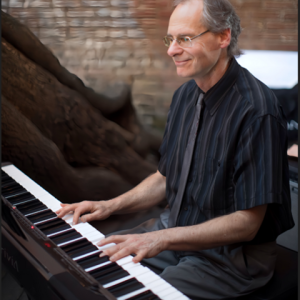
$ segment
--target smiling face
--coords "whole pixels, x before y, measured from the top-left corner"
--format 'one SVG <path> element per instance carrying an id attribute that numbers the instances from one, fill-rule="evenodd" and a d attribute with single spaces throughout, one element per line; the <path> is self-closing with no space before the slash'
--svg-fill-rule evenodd
<path id="1" fill-rule="evenodd" d="M 223 40 L 222 35 L 209 32 L 192 40 L 194 45 L 190 48 L 181 48 L 176 41 L 173 41 L 168 50 L 168 55 L 172 57 L 177 69 L 177 74 L 182 77 L 193 78 L 198 83 L 206 80 L 210 81 L 218 70 L 221 59 L 226 57 L 226 51 Z M 201 23 L 201 20 L 203 8 L 203 1 L 191 0 L 178 5 L 173 12 L 169 21 L 168 34 L 173 37 L 186 36 L 192 37 L 201 33 L 207 30 Z"/>

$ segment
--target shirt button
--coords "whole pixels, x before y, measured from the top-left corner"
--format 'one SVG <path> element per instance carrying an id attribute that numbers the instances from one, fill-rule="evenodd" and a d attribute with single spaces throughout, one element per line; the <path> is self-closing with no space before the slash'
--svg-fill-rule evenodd
<path id="1" fill-rule="evenodd" d="M 184 210 L 187 211 L 188 209 L 187 205 L 186 207 L 185 205 Z"/>
<path id="2" fill-rule="evenodd" d="M 188 180 L 188 182 L 192 182 L 193 181 L 193 177 L 189 177 Z"/>

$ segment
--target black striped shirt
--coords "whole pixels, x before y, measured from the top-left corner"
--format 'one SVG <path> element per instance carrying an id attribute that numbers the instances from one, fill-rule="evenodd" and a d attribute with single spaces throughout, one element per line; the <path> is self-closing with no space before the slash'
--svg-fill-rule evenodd
<path id="1" fill-rule="evenodd" d="M 281 109 L 273 92 L 266 86 L 238 64 L 233 58 L 230 66 L 220 81 L 207 92 L 204 97 L 204 108 L 202 113 L 190 172 L 176 226 L 185 226 L 197 224 L 219 216 L 265 204 L 269 204 L 264 221 L 254 241 L 259 243 L 275 240 L 279 234 L 291 228 L 294 224 L 291 212 L 291 205 L 289 185 L 289 177 L 287 157 L 287 141 L 286 122 Z M 162 175 L 166 176 L 166 196 L 171 209 L 178 189 L 184 154 L 192 124 L 195 107 L 199 94 L 203 93 L 194 80 L 190 80 L 179 88 L 175 93 L 170 107 L 164 136 L 160 151 L 161 157 L 158 169 Z"/>

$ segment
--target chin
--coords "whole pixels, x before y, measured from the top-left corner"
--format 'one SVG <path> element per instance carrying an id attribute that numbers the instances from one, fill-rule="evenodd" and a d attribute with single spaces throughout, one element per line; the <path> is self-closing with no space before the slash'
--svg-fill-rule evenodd
<path id="1" fill-rule="evenodd" d="M 193 74 L 190 73 L 192 72 L 189 72 L 177 69 L 177 74 L 179 77 L 186 78 L 191 78 Z"/>

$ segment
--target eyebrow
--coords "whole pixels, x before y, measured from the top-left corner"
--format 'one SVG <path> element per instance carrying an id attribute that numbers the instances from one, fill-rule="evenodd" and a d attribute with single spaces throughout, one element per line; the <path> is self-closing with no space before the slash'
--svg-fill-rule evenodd
<path id="1" fill-rule="evenodd" d="M 194 34 L 190 33 L 182 33 L 184 34 L 180 34 L 176 35 L 179 37 L 186 36 L 194 36 Z M 169 34 L 166 35 L 169 37 L 173 37 L 173 35 Z"/>

